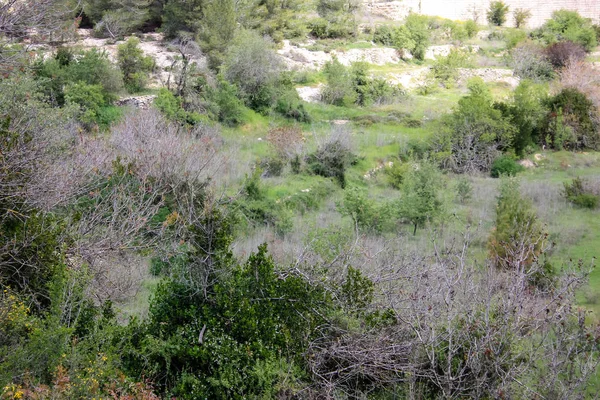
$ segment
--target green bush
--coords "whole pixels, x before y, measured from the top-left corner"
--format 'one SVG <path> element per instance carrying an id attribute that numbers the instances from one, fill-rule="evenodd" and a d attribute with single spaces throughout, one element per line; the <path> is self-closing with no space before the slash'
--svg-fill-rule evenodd
<path id="1" fill-rule="evenodd" d="M 502 1 L 497 0 L 491 2 L 489 8 L 487 12 L 487 19 L 489 23 L 497 26 L 501 26 L 505 23 L 507 18 L 507 14 L 509 10 L 509 6 Z"/>
<path id="2" fill-rule="evenodd" d="M 515 48 L 518 44 L 527 40 L 528 36 L 526 32 L 520 29 L 511 29 L 506 32 L 505 31 L 504 40 L 506 43 L 506 48 L 511 49 Z"/>
<path id="3" fill-rule="evenodd" d="M 584 94 L 575 89 L 570 88 L 566 88 L 554 96 L 548 99 L 546 104 L 549 111 L 546 128 L 547 136 L 546 140 L 547 144 L 557 149 L 567 148 L 572 149 L 590 148 L 594 149 L 600 147 L 600 136 L 598 132 L 598 125 L 595 119 L 597 112 L 596 108 L 590 99 Z"/>
<path id="4" fill-rule="evenodd" d="M 473 188 L 471 182 L 468 178 L 464 177 L 458 180 L 455 187 L 456 195 L 457 200 L 462 204 L 466 203 L 472 198 Z"/>
<path id="5" fill-rule="evenodd" d="M 574 204 L 579 207 L 591 209 L 595 209 L 598 206 L 600 199 L 598 196 L 591 194 L 582 194 L 572 198 L 571 201 Z"/>
<path id="6" fill-rule="evenodd" d="M 465 30 L 468 38 L 473 38 L 478 33 L 479 29 L 479 27 L 475 21 L 471 20 L 467 20 L 465 23 Z"/>
<path id="7" fill-rule="evenodd" d="M 405 178 L 410 169 L 410 163 L 403 163 L 400 161 L 395 161 L 392 165 L 385 168 L 385 174 L 387 178 L 388 184 L 392 187 L 396 189 L 400 189 Z"/>
<path id="8" fill-rule="evenodd" d="M 579 177 L 573 179 L 570 184 L 565 181 L 563 193 L 566 199 L 575 205 L 582 208 L 594 209 L 599 205 L 600 197 L 591 192 L 587 187 L 587 182 Z"/>
<path id="9" fill-rule="evenodd" d="M 346 184 L 345 173 L 347 166 L 355 159 L 347 146 L 340 139 L 333 139 L 323 144 L 313 153 L 306 157 L 307 168 L 313 173 L 325 177 L 333 177 L 343 189 Z"/>
<path id="10" fill-rule="evenodd" d="M 178 122 L 185 125 L 195 125 L 203 120 L 203 116 L 193 111 L 186 111 L 183 107 L 183 102 L 182 98 L 175 95 L 169 90 L 165 88 L 161 88 L 156 97 L 153 104 L 167 119 Z"/>
<path id="11" fill-rule="evenodd" d="M 410 34 L 410 38 L 414 45 L 410 50 L 412 55 L 418 60 L 424 60 L 426 51 L 430 43 L 430 32 L 428 28 L 428 17 L 412 13 L 406 18 L 405 24 L 406 28 Z"/>
<path id="12" fill-rule="evenodd" d="M 117 61 L 123 75 L 123 81 L 126 89 L 131 93 L 136 93 L 142 91 L 146 86 L 149 74 L 154 68 L 155 63 L 151 56 L 144 56 L 143 52 L 139 47 L 139 39 L 135 38 L 130 38 L 127 42 L 118 46 Z"/>
<path id="13" fill-rule="evenodd" d="M 457 81 L 459 77 L 459 68 L 463 68 L 469 66 L 470 54 L 458 49 L 452 48 L 447 57 L 438 57 L 431 68 L 434 77 L 447 87 L 453 86 Z"/>
<path id="14" fill-rule="evenodd" d="M 369 198 L 366 190 L 353 187 L 345 190 L 343 202 L 338 207 L 343 215 L 347 215 L 351 217 L 355 225 L 362 231 L 380 233 L 389 231 L 393 229 L 396 221 L 393 217 L 393 209 L 390 203 L 379 203 L 373 199 Z"/>
<path id="15" fill-rule="evenodd" d="M 74 104 L 79 106 L 80 111 L 79 120 L 89 127 L 91 127 L 97 123 L 99 126 L 101 110 L 109 104 L 100 85 L 91 85 L 83 82 L 71 84 L 65 87 L 64 91 L 67 104 Z"/>
<path id="16" fill-rule="evenodd" d="M 597 39 L 595 30 L 590 19 L 581 17 L 576 11 L 571 11 L 563 9 L 563 10 L 554 11 L 551 18 L 541 27 L 532 32 L 532 36 L 542 40 L 549 44 L 567 40 L 579 44 L 584 47 L 587 52 L 591 51 L 597 44 Z"/>
<path id="17" fill-rule="evenodd" d="M 492 164 L 490 172 L 492 177 L 497 178 L 504 176 L 515 176 L 519 172 L 523 171 L 524 167 L 517 163 L 513 157 L 505 155 L 494 160 Z"/>
<path id="18" fill-rule="evenodd" d="M 354 104 L 356 101 L 358 96 L 354 89 L 352 77 L 347 68 L 343 65 L 334 57 L 332 61 L 326 63 L 323 70 L 328 83 L 323 88 L 321 96 L 323 102 L 339 106 L 348 106 Z"/>

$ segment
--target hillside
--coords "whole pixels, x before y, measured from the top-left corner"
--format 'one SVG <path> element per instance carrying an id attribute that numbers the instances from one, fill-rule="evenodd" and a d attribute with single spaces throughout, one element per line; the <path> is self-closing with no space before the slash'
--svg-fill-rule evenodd
<path id="1" fill-rule="evenodd" d="M 592 399 L 600 388 L 600 272 L 595 267 L 600 250 L 600 30 L 596 2 L 571 2 L 567 11 L 558 3 L 483 3 L 476 21 L 466 2 L 317 0 L 313 1 L 193 0 L 47 0 L 28 2 L 8 1 L 0 4 L 0 399 L 454 399 L 475 398 Z M 513 26 L 513 11 L 526 6 L 519 28 Z"/>

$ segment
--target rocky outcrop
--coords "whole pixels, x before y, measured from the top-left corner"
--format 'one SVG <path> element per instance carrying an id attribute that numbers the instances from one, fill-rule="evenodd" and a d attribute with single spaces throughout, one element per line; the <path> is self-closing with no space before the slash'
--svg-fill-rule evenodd
<path id="1" fill-rule="evenodd" d="M 136 96 L 128 97 L 120 99 L 116 102 L 116 105 L 121 106 L 128 106 L 141 109 L 148 109 L 153 103 L 156 96 L 154 95 L 147 95 L 145 96 Z"/>

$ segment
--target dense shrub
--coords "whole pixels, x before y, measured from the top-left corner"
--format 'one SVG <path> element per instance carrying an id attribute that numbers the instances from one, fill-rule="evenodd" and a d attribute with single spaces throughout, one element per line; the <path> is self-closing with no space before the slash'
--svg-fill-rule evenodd
<path id="1" fill-rule="evenodd" d="M 540 143 L 543 129 L 547 115 L 546 103 L 548 95 L 548 91 L 546 85 L 538 84 L 528 80 L 522 80 L 519 85 L 514 91 L 512 97 L 512 101 L 504 111 L 515 126 L 516 130 L 513 140 L 512 146 L 517 156 L 524 156 L 528 148 Z"/>
<path id="2" fill-rule="evenodd" d="M 360 2 L 355 0 L 319 0 L 317 3 L 317 11 L 321 18 L 312 20 L 309 24 L 309 29 L 313 35 L 319 38 L 340 38 L 354 36 L 357 31 L 357 25 L 354 15 L 360 6 Z"/>
<path id="3" fill-rule="evenodd" d="M 381 203 L 369 197 L 366 190 L 353 187 L 345 190 L 343 202 L 338 207 L 343 215 L 347 215 L 351 217 L 354 223 L 361 231 L 368 232 L 382 233 L 393 229 L 396 222 L 393 217 L 393 210 L 391 204 L 385 202 Z"/>
<path id="4" fill-rule="evenodd" d="M 519 183 L 511 178 L 502 182 L 496 210 L 496 216 L 495 227 L 489 239 L 488 244 L 491 259 L 497 267 L 527 272 L 535 263 L 546 247 L 546 235 L 541 225 L 530 201 L 522 197 L 519 190 Z"/>
<path id="5" fill-rule="evenodd" d="M 430 43 L 430 33 L 428 27 L 428 20 L 426 16 L 411 13 L 405 20 L 405 24 L 406 28 L 410 34 L 410 40 L 414 43 L 413 47 L 408 49 L 417 60 L 424 60 L 426 51 Z"/>
<path id="6" fill-rule="evenodd" d="M 492 164 L 490 172 L 492 177 L 497 178 L 504 176 L 515 176 L 519 172 L 523 171 L 524 167 L 517 163 L 514 158 L 508 155 L 504 155 L 496 159 Z"/>
<path id="7" fill-rule="evenodd" d="M 149 1 L 143 0 L 130 0 L 126 1 L 118 0 L 82 0 L 81 5 L 86 16 L 95 24 L 94 28 L 94 32 L 97 36 L 104 37 L 109 37 L 113 39 L 117 39 L 131 33 L 140 28 L 150 17 Z"/>
<path id="8" fill-rule="evenodd" d="M 520 29 L 508 29 L 504 34 L 503 39 L 506 43 L 506 48 L 510 50 L 514 48 L 521 43 L 527 40 L 528 36 L 526 32 Z"/>
<path id="9" fill-rule="evenodd" d="M 123 75 L 123 80 L 125 88 L 131 93 L 135 93 L 143 90 L 146 86 L 149 74 L 154 68 L 155 63 L 151 56 L 144 56 L 143 50 L 139 48 L 139 39 L 135 38 L 131 38 L 125 43 L 118 46 L 117 61 Z"/>
<path id="10" fill-rule="evenodd" d="M 103 91 L 101 85 L 92 85 L 81 82 L 69 84 L 64 88 L 64 93 L 66 104 L 78 105 L 80 112 L 78 118 L 89 130 L 96 125 L 104 129 L 109 127 L 111 123 L 116 121 L 121 114 L 111 107 L 110 100 Z"/>
<path id="11" fill-rule="evenodd" d="M 545 139 L 547 144 L 557 149 L 567 148 L 571 149 L 586 148 L 597 148 L 600 144 L 600 140 L 596 118 L 597 111 L 594 105 L 588 97 L 584 94 L 575 89 L 567 88 L 554 96 L 548 99 L 547 104 L 549 111 L 546 128 L 547 137 Z"/>
<path id="12" fill-rule="evenodd" d="M 469 66 L 469 54 L 463 51 L 452 48 L 447 57 L 437 57 L 431 69 L 433 76 L 445 86 L 448 87 L 453 86 L 458 81 L 459 75 L 459 68 L 463 68 Z"/>
<path id="13" fill-rule="evenodd" d="M 330 104 L 341 106 L 347 106 L 352 104 L 357 100 L 357 95 L 354 89 L 351 75 L 347 68 L 343 65 L 335 58 L 331 61 L 326 63 L 323 70 L 327 80 L 327 85 L 323 88 L 321 96 L 323 102 Z"/>
<path id="14" fill-rule="evenodd" d="M 237 36 L 232 46 L 228 49 L 223 69 L 225 78 L 237 86 L 246 104 L 250 108 L 259 112 L 264 113 L 270 109 L 276 96 L 276 87 L 283 68 L 281 60 L 273 50 L 270 42 L 250 31 L 244 31 Z"/>
<path id="15" fill-rule="evenodd" d="M 596 33 L 592 25 L 591 20 L 582 17 L 575 11 L 564 10 L 554 11 L 551 18 L 541 27 L 532 32 L 532 36 L 540 39 L 550 44 L 562 41 L 569 41 L 579 44 L 588 52 L 592 50 L 597 44 Z"/>
<path id="16" fill-rule="evenodd" d="M 487 19 L 489 23 L 497 26 L 501 26 L 505 23 L 507 18 L 507 14 L 509 10 L 509 6 L 500 0 L 496 0 L 491 2 L 489 8 L 487 12 Z"/>
<path id="17" fill-rule="evenodd" d="M 455 189 L 456 199 L 462 204 L 467 203 L 472 197 L 473 191 L 473 187 L 471 182 L 468 178 L 464 177 L 458 180 L 456 184 Z"/>
<path id="18" fill-rule="evenodd" d="M 313 173 L 325 177 L 333 177 L 343 189 L 346 184 L 345 173 L 346 169 L 354 160 L 354 156 L 351 151 L 349 144 L 343 132 L 334 132 L 326 141 L 319 145 L 316 151 L 306 157 L 307 168 Z"/>
<path id="19" fill-rule="evenodd" d="M 423 160 L 417 164 L 413 164 L 404 177 L 402 185 L 400 188 L 401 194 L 398 206 L 398 216 L 413 226 L 413 235 L 416 235 L 417 228 L 423 226 L 428 222 L 432 222 L 440 218 L 444 211 L 444 204 L 440 195 L 440 191 L 443 185 L 443 179 L 440 172 L 436 166 L 427 160 Z"/>
<path id="20" fill-rule="evenodd" d="M 493 162 L 500 154 L 501 150 L 507 148 L 513 140 L 515 130 L 509 119 L 503 115 L 501 111 L 494 107 L 493 100 L 489 91 L 481 79 L 476 79 L 469 83 L 470 94 L 460 99 L 457 109 L 445 119 L 444 123 L 446 130 L 434 136 L 433 141 L 435 156 L 443 166 L 459 173 L 482 171 L 489 171 Z"/>
<path id="21" fill-rule="evenodd" d="M 579 207 L 591 209 L 597 208 L 600 201 L 600 197 L 591 191 L 588 186 L 588 182 L 579 177 L 572 179 L 571 183 L 565 182 L 563 193 L 566 199 L 575 205 Z"/>

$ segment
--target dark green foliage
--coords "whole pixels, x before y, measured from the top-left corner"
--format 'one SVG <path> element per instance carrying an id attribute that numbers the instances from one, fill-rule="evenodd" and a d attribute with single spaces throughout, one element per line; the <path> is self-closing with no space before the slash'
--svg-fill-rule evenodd
<path id="1" fill-rule="evenodd" d="M 464 68 L 468 66 L 469 62 L 469 55 L 463 51 L 453 48 L 446 57 L 437 57 L 431 70 L 434 77 L 446 87 L 450 87 L 456 84 L 459 77 L 459 68 Z"/>
<path id="2" fill-rule="evenodd" d="M 359 2 L 354 0 L 319 0 L 317 4 L 317 10 L 321 18 L 312 20 L 309 24 L 309 29 L 312 34 L 318 38 L 337 38 L 348 37 L 356 35 L 357 27 L 356 21 L 353 14 L 358 10 Z"/>
<path id="3" fill-rule="evenodd" d="M 567 40 L 580 45 L 588 52 L 592 50 L 597 44 L 596 33 L 590 19 L 581 17 L 577 12 L 563 9 L 563 10 L 554 11 L 551 19 L 546 22 L 543 26 L 533 31 L 532 36 L 543 40 L 548 44 Z"/>
<path id="4" fill-rule="evenodd" d="M 291 273 L 280 276 L 264 245 L 242 265 L 233 266 L 229 274 L 207 289 L 207 297 L 189 290 L 185 284 L 168 281 L 161 285 L 151 305 L 150 322 L 138 328 L 140 339 L 136 353 L 130 352 L 132 357 L 130 365 L 136 369 L 143 368 L 166 394 L 176 395 L 180 398 L 243 398 L 261 396 L 272 397 L 280 384 L 286 379 L 295 380 L 301 375 L 294 365 L 301 363 L 299 356 L 306 348 L 330 303 L 323 289 L 310 284 L 301 277 Z"/>
<path id="5" fill-rule="evenodd" d="M 515 133 L 512 144 L 513 149 L 518 156 L 524 156 L 528 148 L 540 142 L 542 129 L 545 122 L 547 111 L 545 105 L 547 98 L 547 90 L 546 86 L 537 84 L 527 80 L 522 80 L 513 93 L 513 98 L 512 103 L 502 110 L 504 115 L 510 118 L 517 130 Z"/>
<path id="6" fill-rule="evenodd" d="M 379 78 L 371 78 L 369 75 L 369 65 L 364 62 L 358 62 L 352 63 L 351 67 L 347 68 L 335 58 L 330 62 L 326 63 L 324 67 L 324 73 L 327 80 L 327 84 L 324 88 L 321 95 L 323 101 L 327 103 L 339 106 L 349 106 L 353 104 L 361 106 L 368 106 L 374 104 L 386 104 L 391 103 L 395 100 L 404 95 L 404 93 L 400 87 L 390 85 L 386 80 Z"/>
<path id="7" fill-rule="evenodd" d="M 264 174 L 262 169 L 256 168 L 252 175 L 248 177 L 244 186 L 244 197 L 240 198 L 236 203 L 238 210 L 243 216 L 246 221 L 256 224 L 273 226 L 276 232 L 282 237 L 292 229 L 293 225 L 291 217 L 291 210 L 287 209 L 285 202 L 277 202 L 267 197 L 260 178 Z"/>
<path id="8" fill-rule="evenodd" d="M 251 31 L 244 31 L 237 36 L 234 44 L 229 48 L 224 66 L 224 74 L 228 81 L 236 85 L 247 106 L 252 109 L 264 114 L 270 109 L 274 102 L 276 95 L 276 88 L 282 69 L 281 62 L 268 41 Z"/>
<path id="9" fill-rule="evenodd" d="M 501 26 L 505 23 L 507 18 L 507 14 L 509 10 L 509 6 L 500 0 L 496 0 L 491 2 L 487 13 L 487 19 L 489 23 L 497 26 Z"/>
<path id="10" fill-rule="evenodd" d="M 325 177 L 333 177 L 343 189 L 346 185 L 345 172 L 346 168 L 353 162 L 354 157 L 347 146 L 338 139 L 334 139 L 323 144 L 313 153 L 306 157 L 307 168 L 313 173 Z"/>
<path id="11" fill-rule="evenodd" d="M 387 168 L 385 168 L 385 172 L 387 179 L 389 185 L 397 190 L 401 187 L 405 177 L 409 171 L 410 167 L 410 163 L 403 163 L 398 160 L 391 165 Z"/>
<path id="12" fill-rule="evenodd" d="M 186 111 L 183 106 L 183 100 L 179 97 L 175 96 L 172 92 L 162 87 L 159 91 L 157 96 L 154 100 L 154 106 L 165 115 L 167 119 L 178 122 L 182 124 L 191 126 L 195 125 L 203 120 L 203 116 L 193 111 Z"/>
<path id="13" fill-rule="evenodd" d="M 596 208 L 600 201 L 600 196 L 593 193 L 587 188 L 587 182 L 578 176 L 572 180 L 571 183 L 564 182 L 564 189 L 563 193 L 566 199 L 578 207 L 592 209 Z"/>
<path id="14" fill-rule="evenodd" d="M 198 38 L 203 51 L 208 56 L 209 66 L 216 70 L 222 65 L 226 57 L 226 53 L 235 36 L 237 26 L 236 19 L 236 5 L 234 0 L 204 0 L 202 7 L 203 18 L 201 23 L 198 28 Z"/>
<path id="15" fill-rule="evenodd" d="M 535 271 L 537 267 L 537 260 L 545 249 L 547 235 L 541 225 L 530 201 L 522 197 L 519 190 L 519 182 L 513 179 L 509 179 L 502 182 L 497 204 L 495 228 L 491 233 L 488 243 L 491 259 L 497 267 L 522 271 Z"/>
<path id="16" fill-rule="evenodd" d="M 515 176 L 519 172 L 523 171 L 524 167 L 517 163 L 513 157 L 509 155 L 504 155 L 494 160 L 490 172 L 492 177 L 497 178 L 504 176 Z"/>
<path id="17" fill-rule="evenodd" d="M 54 57 L 45 61 L 39 61 L 35 69 L 35 75 L 40 81 L 43 92 L 53 105 L 61 106 L 65 104 L 65 89 L 69 84 L 86 85 L 94 85 L 102 98 L 101 102 L 104 106 L 109 105 L 116 99 L 116 95 L 123 86 L 123 82 L 119 70 L 110 62 L 106 53 L 93 49 L 76 55 L 69 50 L 59 49 Z"/>
<path id="18" fill-rule="evenodd" d="M 136 38 L 130 38 L 126 43 L 118 46 L 117 61 L 123 75 L 123 80 L 125 88 L 131 93 L 135 93 L 143 90 L 147 83 L 149 73 L 154 69 L 154 60 L 148 56 L 144 56 L 143 52 L 139 47 L 139 40 Z"/>
<path id="19" fill-rule="evenodd" d="M 115 107 L 111 106 L 109 98 L 106 97 L 101 85 L 92 85 L 81 82 L 70 84 L 64 88 L 65 103 L 77 105 L 80 111 L 79 119 L 88 129 L 92 129 L 96 125 L 102 129 L 106 129 L 114 122 L 120 118 L 121 112 Z"/>
<path id="20" fill-rule="evenodd" d="M 584 94 L 573 88 L 566 88 L 556 95 L 548 99 L 547 104 L 549 111 L 546 126 L 547 137 L 545 139 L 547 144 L 557 149 L 567 148 L 572 149 L 590 148 L 595 149 L 600 145 L 600 140 L 597 123 L 594 118 L 597 113 L 596 108 L 590 99 Z"/>
<path id="21" fill-rule="evenodd" d="M 388 46 L 395 47 L 403 56 L 405 51 L 413 51 L 417 44 L 415 40 L 420 37 L 417 29 L 414 38 L 409 29 L 405 24 L 397 27 L 391 27 L 387 25 L 382 25 L 377 27 L 374 33 L 373 40 L 374 42 Z M 412 24 L 416 26 L 416 23 Z M 423 35 L 423 32 L 419 33 Z"/>
<path id="22" fill-rule="evenodd" d="M 346 279 L 341 288 L 341 298 L 345 305 L 347 310 L 351 313 L 359 315 L 365 313 L 368 306 L 370 306 L 373 300 L 374 290 L 374 283 L 367 277 L 365 277 L 361 271 L 352 267 L 348 267 Z"/>
<path id="23" fill-rule="evenodd" d="M 164 4 L 162 16 L 162 29 L 167 38 L 174 38 L 178 36 L 180 32 L 194 32 L 202 18 L 202 6 L 205 1 L 203 0 L 170 0 Z"/>
<path id="24" fill-rule="evenodd" d="M 116 39 L 131 33 L 140 28 L 150 17 L 150 7 L 152 0 L 82 0 L 81 5 L 86 16 L 95 24 L 94 31 L 96 35 Z"/>

